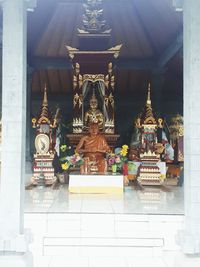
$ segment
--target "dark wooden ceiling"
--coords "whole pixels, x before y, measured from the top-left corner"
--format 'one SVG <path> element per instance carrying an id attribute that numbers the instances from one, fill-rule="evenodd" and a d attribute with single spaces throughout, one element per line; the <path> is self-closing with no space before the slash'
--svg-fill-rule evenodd
<path id="1" fill-rule="evenodd" d="M 135 91 L 144 88 L 151 76 L 151 70 L 159 68 L 165 68 L 181 79 L 182 75 L 182 39 L 182 13 L 176 13 L 172 6 L 172 0 L 103 0 L 104 16 L 105 19 L 112 30 L 111 34 L 110 47 L 119 44 L 123 44 L 118 62 L 116 75 L 118 91 Z M 69 45 L 73 47 L 78 47 L 77 28 L 81 28 L 81 23 L 83 11 L 83 0 L 38 0 L 37 8 L 32 12 L 28 14 L 28 63 L 34 70 L 32 89 L 33 93 L 39 93 L 43 90 L 45 82 L 50 93 L 55 94 L 59 94 L 71 92 L 72 88 L 72 73 L 65 45 Z"/>

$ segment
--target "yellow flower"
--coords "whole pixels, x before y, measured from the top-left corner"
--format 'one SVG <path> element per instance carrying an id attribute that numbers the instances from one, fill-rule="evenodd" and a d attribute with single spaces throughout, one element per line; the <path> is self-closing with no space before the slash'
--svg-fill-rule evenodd
<path id="1" fill-rule="evenodd" d="M 126 144 L 122 146 L 122 149 L 126 149 L 127 151 L 128 147 L 128 144 L 127 146 Z"/>
<path id="2" fill-rule="evenodd" d="M 120 150 L 120 155 L 125 156 L 127 155 L 128 151 L 128 145 L 123 145 L 121 151 Z"/>
<path id="3" fill-rule="evenodd" d="M 122 149 L 120 153 L 120 155 L 125 156 L 127 155 L 127 150 L 123 149 Z"/>
<path id="4" fill-rule="evenodd" d="M 62 145 L 60 148 L 62 152 L 65 152 L 67 148 L 67 146 L 66 145 Z"/>
<path id="5" fill-rule="evenodd" d="M 69 168 L 69 164 L 67 162 L 63 164 L 61 164 L 61 166 L 63 170 L 67 170 Z"/>

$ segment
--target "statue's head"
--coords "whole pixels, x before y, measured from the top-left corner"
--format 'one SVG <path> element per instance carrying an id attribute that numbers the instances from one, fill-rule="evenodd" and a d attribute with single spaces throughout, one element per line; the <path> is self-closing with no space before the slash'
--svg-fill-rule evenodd
<path id="1" fill-rule="evenodd" d="M 89 133 L 92 135 L 97 135 L 99 132 L 99 127 L 98 123 L 91 123 L 89 127 Z"/>
<path id="2" fill-rule="evenodd" d="M 90 101 L 90 107 L 93 109 L 97 109 L 98 105 L 98 102 L 94 92 L 94 90 L 91 98 Z"/>

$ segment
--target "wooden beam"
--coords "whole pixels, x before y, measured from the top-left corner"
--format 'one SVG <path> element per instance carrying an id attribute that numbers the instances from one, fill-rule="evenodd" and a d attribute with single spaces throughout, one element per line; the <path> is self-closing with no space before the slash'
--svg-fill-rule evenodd
<path id="1" fill-rule="evenodd" d="M 67 58 L 49 58 L 39 57 L 35 57 L 29 60 L 29 64 L 32 68 L 37 69 L 65 69 L 67 70 L 72 69 L 72 64 L 70 60 L 66 57 Z M 116 68 L 119 69 L 142 70 L 150 70 L 156 68 L 156 61 L 152 59 L 120 59 L 116 61 Z"/>
<path id="2" fill-rule="evenodd" d="M 156 61 L 153 59 L 119 59 L 116 64 L 116 68 L 118 69 L 122 69 L 139 70 L 151 70 L 155 68 L 156 68 Z"/>
<path id="3" fill-rule="evenodd" d="M 37 69 L 68 69 L 72 69 L 72 64 L 70 60 L 66 57 L 67 58 L 49 58 L 39 57 L 35 57 L 29 60 L 29 64 L 32 68 Z"/>
<path id="4" fill-rule="evenodd" d="M 161 55 L 158 60 L 157 63 L 158 67 L 164 67 L 170 60 L 183 46 L 183 32 L 181 31 L 176 37 L 174 41 L 169 45 Z"/>

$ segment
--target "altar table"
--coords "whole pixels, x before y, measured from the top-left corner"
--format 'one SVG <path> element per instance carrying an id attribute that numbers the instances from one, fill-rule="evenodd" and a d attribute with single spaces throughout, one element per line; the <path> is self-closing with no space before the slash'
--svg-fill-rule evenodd
<path id="1" fill-rule="evenodd" d="M 89 174 L 71 173 L 69 176 L 69 185 L 68 189 L 70 193 L 99 193 L 118 194 L 122 194 L 123 192 L 123 175 L 121 174 Z"/>

